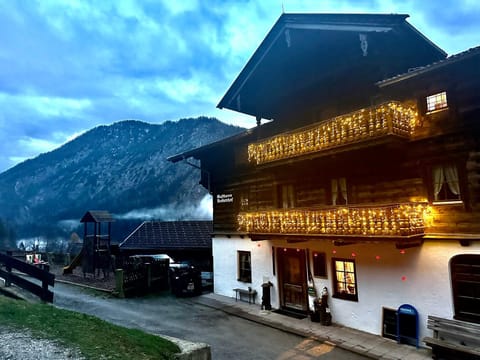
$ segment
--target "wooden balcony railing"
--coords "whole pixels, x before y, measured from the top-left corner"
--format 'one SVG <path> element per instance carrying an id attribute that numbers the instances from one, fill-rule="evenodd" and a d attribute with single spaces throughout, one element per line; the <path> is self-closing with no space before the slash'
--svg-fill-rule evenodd
<path id="1" fill-rule="evenodd" d="M 406 203 L 378 206 L 357 206 L 335 207 L 320 209 L 282 209 L 270 211 L 244 212 L 238 214 L 237 218 L 239 231 L 255 234 L 306 234 L 340 236 L 372 237 L 407 237 L 423 235 L 428 208 L 426 203 Z"/>
<path id="2" fill-rule="evenodd" d="M 394 135 L 400 137 L 408 138 L 412 135 L 418 120 L 418 114 L 415 106 L 407 105 L 398 102 L 392 101 L 376 106 L 366 108 L 330 119 L 301 130 L 282 134 L 260 142 L 249 144 L 248 149 L 248 159 L 256 165 L 316 152 L 344 145 L 366 141 L 388 135 Z"/>

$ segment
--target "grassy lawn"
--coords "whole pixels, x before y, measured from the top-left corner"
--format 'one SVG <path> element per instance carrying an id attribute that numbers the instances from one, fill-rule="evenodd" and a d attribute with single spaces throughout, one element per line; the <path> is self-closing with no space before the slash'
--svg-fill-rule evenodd
<path id="1" fill-rule="evenodd" d="M 11 299 L 0 295 L 0 324 L 17 329 L 29 329 L 35 337 L 55 340 L 67 346 L 78 348 L 87 359 L 173 359 L 173 354 L 180 351 L 176 345 L 162 338 L 138 330 L 125 328 L 111 324 L 95 317 L 57 308 L 48 304 L 34 304 L 24 301 Z"/>

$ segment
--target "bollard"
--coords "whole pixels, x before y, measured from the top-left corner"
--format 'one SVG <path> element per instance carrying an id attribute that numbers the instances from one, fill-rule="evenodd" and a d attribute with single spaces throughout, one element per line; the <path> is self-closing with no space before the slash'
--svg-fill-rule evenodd
<path id="1" fill-rule="evenodd" d="M 125 297 L 124 288 L 124 276 L 123 269 L 115 269 L 115 281 L 116 285 L 115 292 L 118 297 L 123 298 Z"/>
<path id="2" fill-rule="evenodd" d="M 270 287 L 272 287 L 274 285 L 269 281 L 261 285 L 262 287 L 262 303 L 261 308 L 266 310 L 270 310 L 272 309 L 271 305 L 270 292 Z"/>
<path id="3" fill-rule="evenodd" d="M 147 289 L 148 291 L 151 287 L 151 263 L 147 263 L 149 262 L 145 263 L 146 268 L 147 282 Z"/>

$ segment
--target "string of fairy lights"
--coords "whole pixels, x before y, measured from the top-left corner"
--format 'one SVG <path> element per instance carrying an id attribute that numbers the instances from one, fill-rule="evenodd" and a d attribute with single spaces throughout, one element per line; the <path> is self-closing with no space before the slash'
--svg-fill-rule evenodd
<path id="1" fill-rule="evenodd" d="M 248 145 L 248 158 L 250 162 L 260 164 L 314 152 L 390 134 L 408 138 L 412 135 L 418 120 L 418 112 L 414 105 L 409 105 L 394 101 L 391 101 L 380 105 L 363 109 L 327 120 L 307 129 L 279 135 L 266 140 Z"/>
<path id="2" fill-rule="evenodd" d="M 301 234 L 375 236 L 407 236 L 423 234 L 428 213 L 428 207 L 426 203 L 406 203 L 371 207 L 345 207 L 322 209 L 282 209 L 271 211 L 260 211 L 239 213 L 237 217 L 239 231 L 255 233 Z"/>

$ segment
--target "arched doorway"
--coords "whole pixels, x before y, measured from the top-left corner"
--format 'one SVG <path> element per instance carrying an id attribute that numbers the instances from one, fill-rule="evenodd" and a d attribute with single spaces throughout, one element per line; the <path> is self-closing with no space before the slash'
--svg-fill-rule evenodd
<path id="1" fill-rule="evenodd" d="M 459 255 L 453 257 L 450 262 L 450 269 L 453 293 L 454 313 L 454 318 L 459 320 L 480 323 L 480 255 L 469 254 Z"/>

